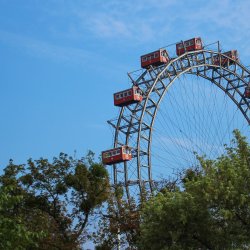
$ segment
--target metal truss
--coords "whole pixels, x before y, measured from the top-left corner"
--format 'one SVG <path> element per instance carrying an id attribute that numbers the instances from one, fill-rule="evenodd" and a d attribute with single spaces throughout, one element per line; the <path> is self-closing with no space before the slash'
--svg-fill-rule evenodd
<path id="1" fill-rule="evenodd" d="M 140 87 L 143 93 L 143 98 L 142 102 L 122 107 L 118 119 L 109 122 L 115 130 L 114 147 L 118 147 L 121 145 L 130 145 L 133 149 L 133 163 L 127 162 L 113 165 L 113 185 L 124 185 L 128 199 L 136 194 L 131 192 L 131 185 L 134 191 L 137 185 L 137 195 L 146 190 L 151 193 L 155 185 L 152 179 L 151 152 L 151 146 L 154 122 L 161 102 L 168 90 L 178 77 L 184 74 L 192 74 L 207 79 L 221 89 L 237 106 L 250 126 L 250 99 L 244 98 L 244 92 L 245 88 L 250 81 L 250 71 L 240 63 L 231 59 L 219 52 L 204 50 L 199 50 L 186 53 L 172 60 L 168 64 L 157 67 L 153 67 L 143 72 L 140 76 L 135 78 L 134 74 L 129 74 L 132 84 Z M 213 57 L 219 57 L 220 65 L 214 64 Z M 221 63 L 224 58 L 228 58 L 226 65 Z"/>

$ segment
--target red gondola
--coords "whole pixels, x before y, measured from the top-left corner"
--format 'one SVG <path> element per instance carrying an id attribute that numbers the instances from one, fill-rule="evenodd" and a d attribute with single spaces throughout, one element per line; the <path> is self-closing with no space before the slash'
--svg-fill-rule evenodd
<path id="1" fill-rule="evenodd" d="M 220 65 L 220 63 L 223 67 L 224 66 L 228 64 L 230 65 L 234 63 L 234 61 L 232 60 L 238 61 L 239 61 L 238 54 L 237 50 L 232 50 L 225 52 L 221 57 L 221 61 L 219 55 L 214 56 L 213 59 L 213 63 L 216 65 Z M 227 57 L 222 56 L 224 55 L 227 56 Z M 230 58 L 233 59 L 233 60 L 228 59 Z M 227 58 L 228 56 L 229 58 Z"/>
<path id="2" fill-rule="evenodd" d="M 176 53 L 178 57 L 186 52 L 190 51 L 201 50 L 203 48 L 202 41 L 200 37 L 196 38 L 193 38 L 176 44 Z"/>
<path id="3" fill-rule="evenodd" d="M 123 146 L 105 151 L 102 152 L 102 160 L 103 164 L 110 165 L 117 163 L 128 161 L 132 159 L 132 157 L 131 148 L 126 145 L 123 145 Z"/>
<path id="4" fill-rule="evenodd" d="M 145 55 L 141 56 L 141 67 L 144 68 L 149 68 L 150 65 L 154 66 L 158 66 L 166 63 L 170 60 L 167 51 L 164 49 L 160 49 L 158 50 Z"/>
<path id="5" fill-rule="evenodd" d="M 244 92 L 245 97 L 250 99 L 250 86 L 247 86 L 245 89 L 245 94 Z"/>
<path id="6" fill-rule="evenodd" d="M 120 107 L 135 103 L 140 102 L 141 102 L 143 98 L 142 93 L 142 91 L 137 86 L 133 86 L 132 88 L 119 92 L 115 93 L 114 96 L 114 105 L 116 106 L 120 106 Z"/>

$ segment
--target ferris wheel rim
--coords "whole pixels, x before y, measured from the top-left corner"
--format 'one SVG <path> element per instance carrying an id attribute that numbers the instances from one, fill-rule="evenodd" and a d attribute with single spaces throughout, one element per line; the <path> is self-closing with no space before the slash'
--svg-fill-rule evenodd
<path id="1" fill-rule="evenodd" d="M 138 185 L 141 193 L 143 182 L 140 177 L 140 142 L 141 138 L 140 136 L 143 126 L 144 115 L 147 109 L 147 105 L 150 99 L 150 96 L 154 90 L 155 87 L 158 82 L 166 78 L 160 78 L 175 64 L 182 65 L 182 60 L 187 60 L 189 64 L 189 67 L 182 68 L 178 74 L 175 68 L 175 75 L 169 83 L 159 97 L 159 100 L 156 104 L 155 111 L 153 114 L 149 130 L 150 131 L 148 143 L 148 153 L 147 151 L 148 159 L 148 180 L 151 191 L 153 182 L 152 178 L 151 159 L 150 146 L 151 148 L 152 128 L 157 114 L 158 108 L 167 91 L 182 74 L 189 73 L 194 74 L 211 82 L 221 89 L 238 107 L 250 125 L 250 117 L 247 113 L 250 109 L 250 102 L 244 97 L 244 93 L 237 88 L 232 88 L 241 98 L 248 109 L 244 111 L 241 105 L 236 99 L 228 90 L 219 84 L 213 79 L 206 76 L 206 72 L 209 70 L 220 70 L 234 76 L 237 80 L 243 84 L 240 88 L 247 86 L 250 79 L 250 71 L 239 62 L 229 58 L 233 63 L 235 65 L 234 70 L 230 70 L 229 67 L 222 65 L 216 65 L 211 63 L 215 55 L 219 56 L 221 63 L 221 57 L 227 57 L 220 52 L 208 50 L 201 50 L 197 51 L 188 52 L 170 61 L 166 65 L 155 68 L 151 67 L 150 69 L 146 70 L 139 76 L 137 80 L 132 80 L 132 84 L 139 86 L 145 75 L 150 74 L 155 74 L 154 70 L 158 70 L 156 77 L 149 87 L 149 90 L 146 94 L 143 106 L 139 103 L 134 106 L 134 110 L 127 107 L 122 107 L 115 127 L 114 147 L 120 144 L 118 140 L 119 133 L 121 132 L 120 126 L 125 109 L 131 110 L 130 122 L 128 123 L 126 139 L 124 143 L 126 146 L 129 142 L 129 133 L 134 127 L 133 123 L 135 110 L 141 107 L 142 111 L 139 118 L 139 124 L 137 134 L 137 170 L 138 182 L 133 184 Z M 129 187 L 130 184 L 128 179 L 127 166 L 127 162 L 124 162 L 124 184 L 128 199 L 130 198 Z M 113 165 L 113 179 L 114 185 L 121 185 L 117 181 L 116 165 Z M 200 55 L 204 59 L 203 63 L 193 64 L 194 63 L 193 59 Z M 192 71 L 197 68 L 202 68 L 203 76 L 199 71 L 192 73 Z M 242 72 L 242 77 L 237 73 L 236 69 Z M 218 79 L 225 78 L 224 72 Z M 211 56 L 207 58 L 207 54 Z M 244 72 L 247 72 L 246 76 Z"/>

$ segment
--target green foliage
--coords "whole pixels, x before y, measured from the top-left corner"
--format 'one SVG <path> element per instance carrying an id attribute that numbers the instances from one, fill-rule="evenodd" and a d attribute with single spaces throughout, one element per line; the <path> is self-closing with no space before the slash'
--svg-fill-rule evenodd
<path id="1" fill-rule="evenodd" d="M 5 205 L 1 205 L 1 213 L 2 219 L 0 223 L 4 223 L 6 232 L 14 225 L 12 231 L 17 233 L 15 239 L 12 235 L 9 241 L 11 244 L 19 244 L 18 235 L 24 235 L 23 245 L 26 244 L 27 248 L 19 248 L 22 249 L 32 248 L 45 249 L 80 249 L 80 244 L 85 240 L 86 230 L 89 218 L 98 207 L 108 198 L 109 192 L 109 184 L 107 172 L 103 165 L 94 161 L 94 154 L 91 151 L 85 158 L 75 159 L 67 155 L 62 153 L 51 162 L 49 160 L 41 158 L 38 160 L 29 159 L 26 165 L 16 165 L 11 161 L 9 165 L 5 168 L 4 173 L 0 178 L 0 184 L 3 189 L 11 189 L 7 196 L 2 194 L 1 202 L 7 200 L 8 204 L 14 204 L 15 209 L 10 209 Z M 15 247 L 10 249 L 20 249 Z M 0 234 L 0 240 L 3 234 Z"/>
<path id="2" fill-rule="evenodd" d="M 102 214 L 102 218 L 99 222 L 98 232 L 94 234 L 95 243 L 97 243 L 96 249 L 104 250 L 109 249 L 116 249 L 118 244 L 120 245 L 121 249 L 125 249 L 125 247 L 129 245 L 130 247 L 134 246 L 137 239 L 139 229 L 139 225 L 140 221 L 139 211 L 133 199 L 131 199 L 129 203 L 125 200 L 122 199 L 122 189 L 118 186 L 111 194 L 108 200 L 107 208 L 105 210 L 105 214 Z"/>
<path id="3" fill-rule="evenodd" d="M 189 169 L 183 174 L 181 188 L 177 188 L 172 190 L 164 189 L 148 202 L 142 212 L 142 220 L 140 230 L 140 237 L 139 248 L 142 249 L 205 249 L 249 249 L 250 245 L 250 182 L 250 147 L 243 136 L 240 135 L 239 131 L 234 131 L 235 138 L 231 147 L 226 147 L 228 153 L 215 160 L 209 160 L 202 157 L 198 157 L 200 164 L 200 169 Z"/>
<path id="4" fill-rule="evenodd" d="M 0 189 L 0 249 L 10 250 L 15 249 L 27 249 L 28 247 L 37 248 L 37 242 L 45 237 L 46 235 L 42 230 L 39 232 L 34 232 L 31 230 L 29 230 L 25 217 L 20 207 L 21 207 L 24 200 L 23 195 L 13 195 L 14 188 L 11 186 L 5 187 L 1 186 Z"/>

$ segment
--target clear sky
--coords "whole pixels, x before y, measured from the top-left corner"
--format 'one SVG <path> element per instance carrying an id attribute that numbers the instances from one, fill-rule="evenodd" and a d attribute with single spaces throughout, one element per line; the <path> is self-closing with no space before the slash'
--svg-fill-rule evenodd
<path id="1" fill-rule="evenodd" d="M 140 65 L 139 59 L 140 55 L 166 45 L 197 36 L 201 36 L 206 44 L 220 40 L 223 49 L 238 49 L 241 60 L 245 65 L 250 64 L 250 49 L 249 45 L 250 35 L 250 27 L 249 16 L 250 2 L 245 0 L 177 1 L 171 0 L 128 0 L 124 1 L 104 0 L 0 0 L 0 115 L 1 119 L 0 128 L 0 162 L 1 170 L 11 157 L 15 163 L 23 163 L 29 158 L 50 157 L 57 156 L 61 151 L 73 155 L 75 150 L 78 157 L 83 156 L 89 148 L 98 154 L 103 150 L 112 146 L 112 132 L 106 121 L 118 115 L 118 109 L 113 106 L 112 93 L 129 87 L 129 82 L 126 73 L 138 69 Z"/>

